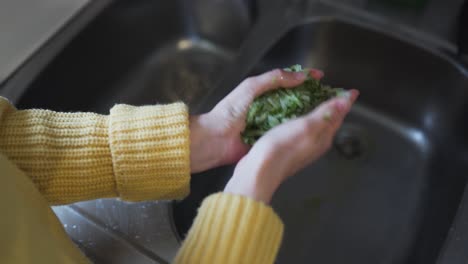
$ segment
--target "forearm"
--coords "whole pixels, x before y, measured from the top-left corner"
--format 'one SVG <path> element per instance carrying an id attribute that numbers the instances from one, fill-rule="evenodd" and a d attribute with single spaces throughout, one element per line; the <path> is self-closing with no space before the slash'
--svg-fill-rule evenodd
<path id="1" fill-rule="evenodd" d="M 62 113 L 44 110 L 16 110 L 4 99 L 0 97 L 0 150 L 13 162 L 28 175 L 51 204 L 60 204 L 105 197 L 120 197 L 127 200 L 166 199 L 181 198 L 188 193 L 189 183 L 189 139 L 187 109 L 181 104 L 162 106 L 135 107 L 123 105 L 118 105 L 111 110 L 111 114 L 107 116 L 90 113 Z"/>

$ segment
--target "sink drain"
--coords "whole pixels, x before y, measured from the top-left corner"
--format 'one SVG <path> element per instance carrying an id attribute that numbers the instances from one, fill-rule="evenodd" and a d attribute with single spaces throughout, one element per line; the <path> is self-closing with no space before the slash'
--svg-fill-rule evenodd
<path id="1" fill-rule="evenodd" d="M 333 146 L 341 156 L 349 160 L 353 160 L 357 159 L 361 157 L 365 154 L 367 145 L 364 139 L 363 134 L 359 129 L 352 127 L 343 127 L 336 135 Z"/>

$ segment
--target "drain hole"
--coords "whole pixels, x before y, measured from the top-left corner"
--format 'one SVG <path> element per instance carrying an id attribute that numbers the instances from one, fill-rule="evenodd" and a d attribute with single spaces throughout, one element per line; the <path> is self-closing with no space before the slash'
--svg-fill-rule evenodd
<path id="1" fill-rule="evenodd" d="M 362 157 L 365 151 L 365 144 L 361 138 L 354 133 L 356 131 L 352 131 L 345 129 L 338 132 L 335 138 L 334 143 L 334 147 L 338 152 L 341 156 L 347 159 L 352 160 Z"/>

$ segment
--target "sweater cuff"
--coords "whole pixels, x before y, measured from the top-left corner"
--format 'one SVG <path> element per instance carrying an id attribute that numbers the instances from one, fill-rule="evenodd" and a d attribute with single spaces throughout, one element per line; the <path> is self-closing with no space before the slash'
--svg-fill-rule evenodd
<path id="1" fill-rule="evenodd" d="M 199 209 L 198 215 L 193 224 L 184 243 L 175 260 L 176 263 L 273 263 L 276 257 L 279 248 L 283 233 L 284 226 L 280 219 L 275 213 L 272 208 L 262 203 L 246 197 L 242 196 L 224 193 L 219 193 L 207 197 Z"/>
<path id="2" fill-rule="evenodd" d="M 185 197 L 189 193 L 190 171 L 188 113 L 186 106 L 180 102 L 168 105 L 143 106 L 137 107 L 126 105 L 116 105 L 110 110 L 109 127 L 109 139 L 117 191 L 122 199 L 133 201 L 156 199 L 176 199 Z"/>

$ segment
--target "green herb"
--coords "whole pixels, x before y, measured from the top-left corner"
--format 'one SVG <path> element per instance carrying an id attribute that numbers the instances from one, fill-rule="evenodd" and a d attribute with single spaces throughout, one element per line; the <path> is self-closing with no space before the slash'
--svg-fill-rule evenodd
<path id="1" fill-rule="evenodd" d="M 241 135 L 243 141 L 247 144 L 252 145 L 264 134 L 272 128 L 282 123 L 305 114 L 312 110 L 321 103 L 333 97 L 341 94 L 345 90 L 338 88 L 333 88 L 321 84 L 320 81 L 313 79 L 310 75 L 309 70 L 301 68 L 301 65 L 294 65 L 284 70 L 295 72 L 303 72 L 308 75 L 304 83 L 296 87 L 290 88 L 280 88 L 266 93 L 256 98 L 249 108 L 247 115 L 246 128 Z M 326 119 L 330 119 L 330 117 L 323 117 Z"/>

